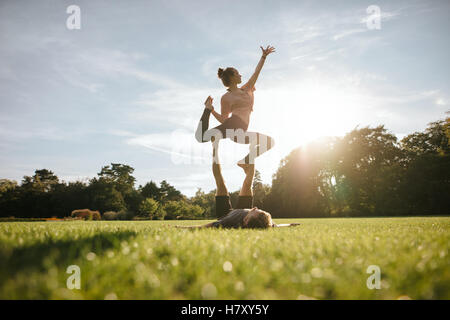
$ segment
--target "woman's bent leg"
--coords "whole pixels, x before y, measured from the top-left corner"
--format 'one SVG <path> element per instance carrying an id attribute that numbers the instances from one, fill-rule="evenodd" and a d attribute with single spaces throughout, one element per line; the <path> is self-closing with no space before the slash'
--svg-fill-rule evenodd
<path id="1" fill-rule="evenodd" d="M 245 132 L 249 139 L 245 138 L 245 143 L 250 145 L 249 148 L 249 154 L 244 158 L 237 163 L 241 164 L 254 164 L 254 160 L 259 156 L 271 149 L 275 143 L 273 138 L 269 136 L 256 132 Z"/>
<path id="2" fill-rule="evenodd" d="M 195 135 L 197 141 L 201 143 L 203 143 L 211 140 L 206 140 L 205 133 L 208 129 L 209 125 L 209 120 L 211 112 L 211 110 L 206 108 L 205 108 L 198 125 Z"/>
<path id="3" fill-rule="evenodd" d="M 214 128 L 208 130 L 209 125 L 209 121 L 211 110 L 205 108 L 201 118 L 198 125 L 195 135 L 197 141 L 201 143 L 212 141 L 213 142 L 217 142 L 224 137 L 225 131 L 228 124 L 222 124 Z"/>

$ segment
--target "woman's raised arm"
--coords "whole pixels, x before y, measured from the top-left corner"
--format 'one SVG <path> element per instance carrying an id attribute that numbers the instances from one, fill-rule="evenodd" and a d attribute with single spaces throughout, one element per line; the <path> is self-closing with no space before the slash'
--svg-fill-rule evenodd
<path id="1" fill-rule="evenodd" d="M 268 45 L 266 49 L 264 49 L 261 45 L 262 55 L 253 74 L 245 85 L 241 86 L 250 88 L 254 87 L 255 84 L 258 78 L 260 72 L 264 64 L 265 60 L 266 57 L 271 53 L 275 52 L 275 48 Z"/>

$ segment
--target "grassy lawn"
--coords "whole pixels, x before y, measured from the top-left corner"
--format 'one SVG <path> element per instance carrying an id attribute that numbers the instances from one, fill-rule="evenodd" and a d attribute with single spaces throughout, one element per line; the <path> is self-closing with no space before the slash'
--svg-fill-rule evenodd
<path id="1" fill-rule="evenodd" d="M 450 259 L 448 250 L 450 241 L 450 217 L 421 218 L 354 218 L 332 219 L 274 219 L 278 223 L 301 222 L 298 227 L 263 230 L 225 230 L 221 229 L 189 230 L 172 228 L 176 224 L 188 225 L 202 223 L 207 221 L 190 221 L 40 222 L 0 222 L 0 299 L 292 299 L 313 297 L 319 299 L 395 299 L 402 297 L 417 299 L 450 299 Z M 81 289 L 67 290 L 66 282 L 69 275 L 65 271 L 69 265 L 78 265 L 81 271 Z M 366 282 L 369 275 L 366 271 L 371 264 L 381 268 L 381 289 L 368 290 Z"/>

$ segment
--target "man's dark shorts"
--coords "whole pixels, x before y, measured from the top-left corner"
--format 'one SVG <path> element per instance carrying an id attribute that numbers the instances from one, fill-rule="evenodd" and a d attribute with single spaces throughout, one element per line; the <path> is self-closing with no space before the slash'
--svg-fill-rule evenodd
<path id="1" fill-rule="evenodd" d="M 217 219 L 219 219 L 225 216 L 231 211 L 233 210 L 230 199 L 231 198 L 227 195 L 228 196 L 216 196 L 216 215 Z M 235 209 L 249 209 L 253 208 L 253 197 L 251 196 L 239 196 L 237 205 Z"/>

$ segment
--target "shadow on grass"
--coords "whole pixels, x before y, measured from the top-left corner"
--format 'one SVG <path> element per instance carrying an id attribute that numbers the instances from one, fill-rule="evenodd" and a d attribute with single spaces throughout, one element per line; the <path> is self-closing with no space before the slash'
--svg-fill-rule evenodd
<path id="1" fill-rule="evenodd" d="M 44 271 L 54 267 L 66 269 L 69 265 L 74 264 L 81 259 L 85 258 L 87 253 L 93 252 L 97 255 L 104 254 L 107 249 L 119 247 L 123 241 L 135 236 L 137 232 L 129 231 L 115 232 L 103 233 L 88 237 L 56 240 L 52 239 L 46 242 L 20 248 L 9 249 L 0 249 L 0 283 L 20 272 L 33 271 Z"/>

